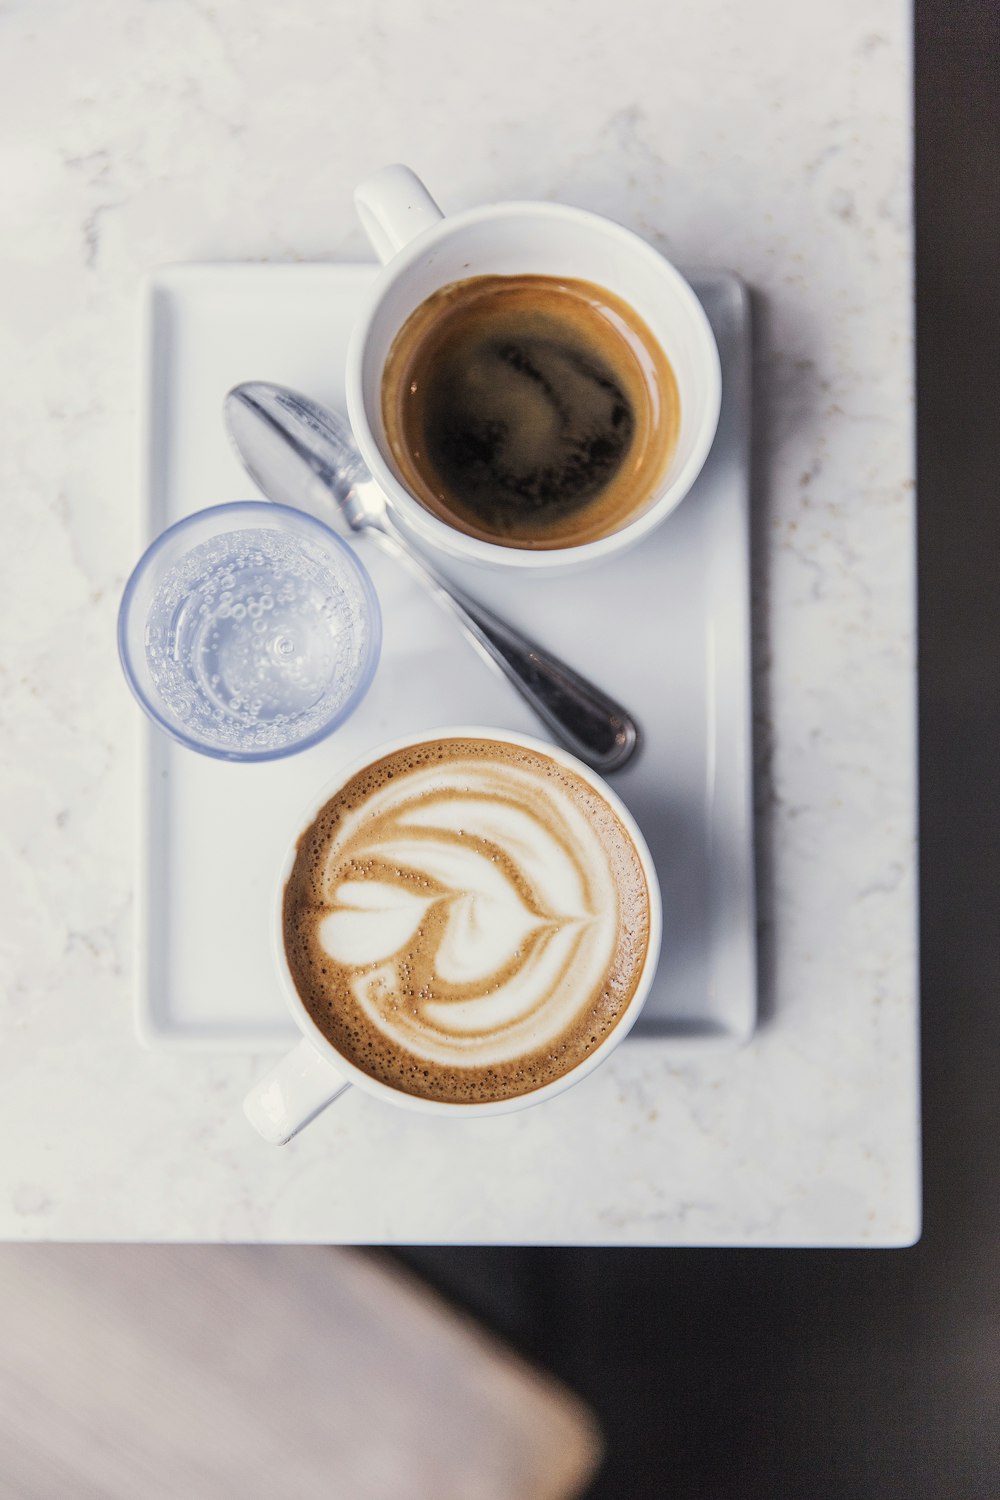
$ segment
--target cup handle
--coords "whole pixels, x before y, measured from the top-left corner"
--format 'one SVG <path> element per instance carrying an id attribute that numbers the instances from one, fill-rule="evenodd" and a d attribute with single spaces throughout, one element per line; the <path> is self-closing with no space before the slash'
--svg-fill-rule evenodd
<path id="1" fill-rule="evenodd" d="M 303 1039 L 250 1091 L 244 1102 L 244 1112 L 261 1136 L 272 1144 L 284 1144 L 351 1086 L 309 1040 Z"/>
<path id="2" fill-rule="evenodd" d="M 354 191 L 354 202 L 362 224 L 380 261 L 386 262 L 418 234 L 440 222 L 444 215 L 416 174 L 405 165 L 395 164 L 383 168 L 361 183 Z"/>

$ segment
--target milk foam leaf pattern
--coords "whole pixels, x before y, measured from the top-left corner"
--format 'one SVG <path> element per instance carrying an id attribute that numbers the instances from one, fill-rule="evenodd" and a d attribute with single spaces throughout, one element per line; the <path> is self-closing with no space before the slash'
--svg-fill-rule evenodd
<path id="1" fill-rule="evenodd" d="M 435 967 L 438 977 L 448 985 L 465 986 L 486 980 L 517 960 L 530 933 L 543 925 L 543 919 L 532 915 L 516 897 L 504 903 L 493 898 L 465 893 L 456 895 L 449 900 L 448 920 L 437 951 Z"/>
<path id="2" fill-rule="evenodd" d="M 609 806 L 572 772 L 535 751 L 483 740 L 431 742 L 388 758 L 357 777 L 322 811 L 301 847 L 301 861 L 290 883 L 291 965 L 317 1023 L 349 1058 L 374 1076 L 392 1076 L 422 1094 L 441 1088 L 456 1099 L 523 1091 L 590 1051 L 614 1024 L 631 993 L 648 930 L 648 902 L 640 860 Z"/>
<path id="3" fill-rule="evenodd" d="M 320 940 L 324 949 L 341 963 L 356 966 L 378 963 L 404 947 L 414 936 L 433 898 L 418 896 L 397 885 L 381 882 L 346 882 L 337 889 L 338 908 L 324 917 L 320 930 Z"/>
<path id="4" fill-rule="evenodd" d="M 322 921 L 321 942 L 332 958 L 344 965 L 382 964 L 410 944 L 432 907 L 436 909 L 438 938 L 433 964 L 435 976 L 447 986 L 483 986 L 517 961 L 531 932 L 573 918 L 579 913 L 548 914 L 531 892 L 525 899 L 525 880 L 513 881 L 509 856 L 482 839 L 424 825 L 418 837 L 383 837 L 350 850 L 355 864 L 375 862 L 396 879 L 346 880 L 335 889 L 335 909 Z"/>

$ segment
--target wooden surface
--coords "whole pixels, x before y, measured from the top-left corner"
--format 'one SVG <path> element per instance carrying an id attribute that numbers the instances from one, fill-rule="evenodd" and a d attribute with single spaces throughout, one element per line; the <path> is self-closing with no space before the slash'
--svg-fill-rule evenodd
<path id="1" fill-rule="evenodd" d="M 0 1246 L 0 1496 L 5 1500 L 223 1500 L 309 1500 L 313 1495 L 329 1500 L 566 1500 L 581 1493 L 599 1460 L 600 1440 L 590 1411 L 559 1384 L 531 1368 L 404 1273 L 364 1252 L 316 1248 Z"/>

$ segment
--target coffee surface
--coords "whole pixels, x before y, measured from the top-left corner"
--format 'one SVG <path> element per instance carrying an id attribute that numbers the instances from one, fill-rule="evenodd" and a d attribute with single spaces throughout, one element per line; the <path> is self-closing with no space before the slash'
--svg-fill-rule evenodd
<path id="1" fill-rule="evenodd" d="M 679 425 L 678 389 L 669 361 L 643 320 L 623 300 L 589 281 L 527 276 L 479 276 L 441 288 L 415 310 L 394 340 L 383 374 L 382 415 L 389 447 L 407 487 L 430 511 L 465 533 L 500 544 L 541 549 L 577 545 L 614 531 L 651 501 L 676 444 Z"/>
<path id="2" fill-rule="evenodd" d="M 487 1102 L 530 1092 L 556 1079 L 586 1057 L 614 1027 L 635 991 L 649 944 L 649 896 L 638 852 L 612 809 L 584 780 L 542 753 L 488 740 L 431 741 L 384 758 L 355 777 L 327 803 L 301 838 L 283 901 L 285 951 L 296 987 L 314 1021 L 339 1051 L 364 1072 L 404 1092 L 459 1103 Z"/>

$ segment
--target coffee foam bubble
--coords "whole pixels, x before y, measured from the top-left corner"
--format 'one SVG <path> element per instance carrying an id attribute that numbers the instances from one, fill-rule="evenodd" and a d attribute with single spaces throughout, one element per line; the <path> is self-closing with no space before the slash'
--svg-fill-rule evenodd
<path id="1" fill-rule="evenodd" d="M 357 777 L 322 810 L 302 840 L 285 899 L 285 942 L 294 979 L 313 1017 L 338 1048 L 365 1070 L 411 1092 L 458 1099 L 496 1098 L 527 1091 L 557 1077 L 600 1041 L 634 992 L 648 936 L 648 898 L 638 854 L 609 805 L 580 778 L 544 755 L 500 742 L 450 741 L 392 755 Z"/>

